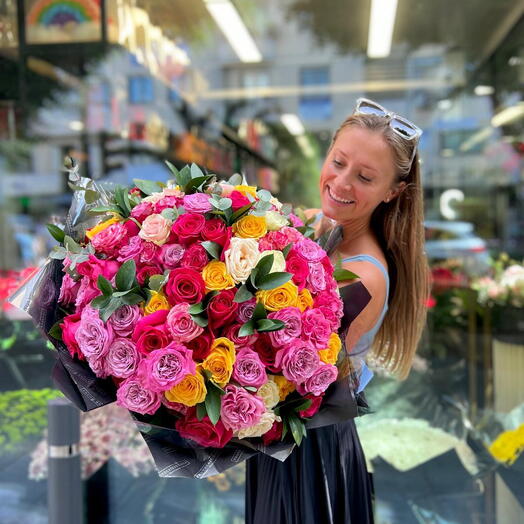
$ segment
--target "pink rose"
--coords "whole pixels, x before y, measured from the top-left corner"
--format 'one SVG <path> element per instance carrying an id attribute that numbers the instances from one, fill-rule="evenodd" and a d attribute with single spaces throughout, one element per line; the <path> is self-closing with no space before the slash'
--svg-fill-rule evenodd
<path id="1" fill-rule="evenodd" d="M 77 331 L 80 325 L 80 313 L 74 313 L 74 314 L 65 316 L 62 321 L 61 327 L 62 331 L 62 339 L 72 357 L 76 357 L 82 360 L 86 360 L 82 353 L 79 347 L 75 337 Z"/>
<path id="2" fill-rule="evenodd" d="M 164 406 L 180 415 L 187 415 L 190 409 L 191 408 L 181 403 L 173 402 L 169 401 L 165 396 L 166 395 L 161 395 L 161 402 Z"/>
<path id="3" fill-rule="evenodd" d="M 142 228 L 139 233 L 140 238 L 146 241 L 151 242 L 159 246 L 165 244 L 171 232 L 171 221 L 159 214 L 153 214 L 146 217 L 142 224 Z"/>
<path id="4" fill-rule="evenodd" d="M 259 422 L 262 415 L 265 411 L 265 406 L 263 400 L 259 397 L 252 394 L 243 388 L 232 385 L 228 385 L 225 389 L 226 393 L 221 397 L 221 419 L 225 427 L 235 432 L 255 425 Z"/>
<path id="5" fill-rule="evenodd" d="M 74 302 L 80 286 L 80 282 L 74 281 L 68 273 L 64 273 L 59 295 L 58 302 L 63 304 L 68 305 Z"/>
<path id="6" fill-rule="evenodd" d="M 237 314 L 236 318 L 238 322 L 243 323 L 241 324 L 248 322 L 251 318 L 253 314 L 256 304 L 256 298 L 253 298 L 247 301 L 243 302 L 238 305 Z"/>
<path id="7" fill-rule="evenodd" d="M 95 255 L 90 255 L 88 260 L 77 265 L 76 269 L 79 274 L 87 277 L 96 285 L 97 280 L 99 275 L 104 276 L 107 280 L 111 280 L 116 274 L 120 266 L 118 262 L 110 260 L 102 259 L 97 258 Z"/>
<path id="8" fill-rule="evenodd" d="M 173 208 L 177 208 L 181 203 L 182 199 L 178 197 L 174 196 L 166 196 L 155 203 L 154 209 L 154 213 L 161 213 L 164 209 Z"/>
<path id="9" fill-rule="evenodd" d="M 183 198 L 183 205 L 187 212 L 204 214 L 211 211 L 213 207 L 210 202 L 210 195 L 203 193 L 195 193 L 193 194 L 185 195 Z"/>
<path id="10" fill-rule="evenodd" d="M 317 349 L 321 350 L 327 347 L 329 338 L 332 332 L 330 324 L 320 309 L 307 309 L 302 315 L 302 337 L 307 340 Z"/>
<path id="11" fill-rule="evenodd" d="M 143 201 L 134 207 L 131 212 L 131 217 L 135 218 L 141 223 L 145 220 L 147 216 L 149 216 L 154 213 L 154 206 L 151 202 Z"/>
<path id="12" fill-rule="evenodd" d="M 193 244 L 186 250 L 182 258 L 180 265 L 182 267 L 186 267 L 194 269 L 197 271 L 201 271 L 206 266 L 209 261 L 209 257 L 206 250 L 199 244 Z"/>
<path id="13" fill-rule="evenodd" d="M 137 236 L 130 237 L 130 239 L 128 244 L 121 247 L 118 254 L 117 259 L 120 262 L 124 262 L 131 259 L 135 260 L 135 262 L 138 262 L 140 254 L 142 250 L 142 245 L 143 241 Z"/>
<path id="14" fill-rule="evenodd" d="M 234 343 L 236 349 L 238 350 L 247 347 L 251 348 L 256 342 L 258 338 L 257 332 L 251 335 L 243 336 L 239 336 L 238 333 L 242 326 L 243 325 L 239 323 L 235 323 L 228 326 L 224 331 L 223 335 Z"/>
<path id="15" fill-rule="evenodd" d="M 147 264 L 159 264 L 160 262 L 161 247 L 151 242 L 141 240 L 141 250 L 139 259 L 140 263 Z"/>
<path id="16" fill-rule="evenodd" d="M 164 244 L 161 251 L 160 258 L 163 264 L 166 269 L 173 269 L 179 266 L 181 260 L 185 250 L 180 244 Z"/>
<path id="17" fill-rule="evenodd" d="M 109 317 L 108 322 L 112 327 L 116 336 L 122 337 L 126 337 L 131 335 L 137 323 L 141 317 L 139 307 L 135 305 L 124 305 L 119 308 Z"/>
<path id="18" fill-rule="evenodd" d="M 286 378 L 296 384 L 298 384 L 310 377 L 319 366 L 320 360 L 317 350 L 310 344 L 306 341 L 296 340 L 291 344 L 280 350 L 276 353 L 275 360 L 275 365 L 282 368 L 282 372 Z"/>
<path id="19" fill-rule="evenodd" d="M 303 227 L 304 225 L 304 223 L 299 217 L 292 213 L 290 213 L 288 218 L 289 218 L 292 224 L 292 226 L 297 228 L 299 227 Z"/>
<path id="20" fill-rule="evenodd" d="M 107 365 L 106 357 L 102 356 L 104 357 L 96 358 L 91 357 L 87 359 L 89 365 L 91 369 L 97 377 L 102 378 L 107 378 L 111 373 Z"/>
<path id="21" fill-rule="evenodd" d="M 295 307 L 287 307 L 269 314 L 267 318 L 284 321 L 285 327 L 280 330 L 269 332 L 268 334 L 273 345 L 277 347 L 287 346 L 294 340 L 300 337 L 302 330 L 302 314 L 299 308 Z"/>
<path id="22" fill-rule="evenodd" d="M 80 280 L 79 290 L 78 289 L 75 301 L 75 307 L 79 312 L 97 296 L 101 294 L 100 291 L 94 282 L 85 277 Z"/>
<path id="23" fill-rule="evenodd" d="M 257 353 L 251 349 L 247 348 L 243 348 L 237 352 L 233 370 L 233 377 L 240 385 L 258 387 L 267 382 L 267 376 L 265 371 L 265 367 Z"/>
<path id="24" fill-rule="evenodd" d="M 114 257 L 118 256 L 118 251 L 123 245 L 127 244 L 129 235 L 127 228 L 120 222 L 112 224 L 98 233 L 92 238 L 91 243 L 97 252 L 102 253 L 110 257 Z"/>
<path id="25" fill-rule="evenodd" d="M 137 270 L 136 276 L 138 283 L 142 286 L 144 286 L 148 280 L 152 275 L 160 275 L 163 273 L 162 269 L 160 265 L 151 263 L 151 264 L 142 265 L 138 271 Z"/>
<path id="26" fill-rule="evenodd" d="M 317 243 L 310 239 L 305 237 L 303 237 L 295 244 L 294 248 L 298 254 L 308 262 L 319 262 L 322 258 L 326 256 L 325 252 Z"/>
<path id="27" fill-rule="evenodd" d="M 233 436 L 233 432 L 225 427 L 220 419 L 214 426 L 207 415 L 201 421 L 196 417 L 196 408 L 191 408 L 185 417 L 177 420 L 175 427 L 181 437 L 192 440 L 201 446 L 207 447 L 222 448 L 230 441 Z"/>
<path id="28" fill-rule="evenodd" d="M 192 351 L 181 344 L 172 341 L 166 348 L 152 351 L 145 359 L 141 360 L 138 373 L 146 387 L 152 391 L 161 392 L 167 391 L 181 382 L 186 375 L 196 373 L 196 365 L 192 358 Z"/>
<path id="29" fill-rule="evenodd" d="M 109 348 L 106 358 L 106 364 L 110 374 L 120 378 L 128 378 L 136 373 L 141 357 L 135 345 L 130 339 L 120 337 L 114 339 Z"/>
<path id="30" fill-rule="evenodd" d="M 305 287 L 309 273 L 309 264 L 292 249 L 289 253 L 286 259 L 286 271 L 292 273 L 293 277 L 292 278 L 293 282 L 296 284 L 300 291 Z"/>
<path id="31" fill-rule="evenodd" d="M 80 325 L 76 332 L 75 337 L 79 347 L 83 354 L 89 359 L 93 358 L 98 359 L 106 355 L 114 336 L 112 328 L 108 323 L 106 326 L 99 316 L 99 311 L 88 306 L 82 311 Z"/>
<path id="32" fill-rule="evenodd" d="M 343 303 L 337 292 L 327 291 L 323 291 L 314 298 L 314 308 L 321 310 L 325 317 L 329 322 L 331 331 L 337 331 L 340 326 L 341 319 L 343 315 Z"/>
<path id="33" fill-rule="evenodd" d="M 321 263 L 313 263 L 309 262 L 309 273 L 307 281 L 311 289 L 314 293 L 318 293 L 326 289 L 326 277 L 324 268 Z"/>
<path id="34" fill-rule="evenodd" d="M 137 413 L 144 414 L 154 414 L 161 405 L 160 394 L 146 389 L 137 377 L 132 376 L 121 383 L 117 391 L 117 404 Z"/>
<path id="35" fill-rule="evenodd" d="M 240 192 L 236 190 L 235 190 L 230 193 L 229 197 L 232 201 L 232 209 L 235 211 L 249 204 L 250 200 L 244 195 Z"/>
<path id="36" fill-rule="evenodd" d="M 300 384 L 297 385 L 297 391 L 302 395 L 307 393 L 311 393 L 318 396 L 325 392 L 329 385 L 337 379 L 338 374 L 338 370 L 336 366 L 329 364 L 322 364 L 315 370 L 313 374 Z"/>
<path id="37" fill-rule="evenodd" d="M 178 303 L 169 312 L 167 316 L 166 323 L 169 332 L 174 340 L 180 342 L 187 342 L 197 337 L 204 332 L 203 328 L 196 324 L 189 313 L 189 309 L 190 305 L 186 303 Z"/>
<path id="38" fill-rule="evenodd" d="M 173 232 L 175 233 L 179 241 L 182 245 L 186 246 L 199 239 L 206 222 L 204 215 L 193 213 L 185 213 L 178 217 L 172 227 Z"/>

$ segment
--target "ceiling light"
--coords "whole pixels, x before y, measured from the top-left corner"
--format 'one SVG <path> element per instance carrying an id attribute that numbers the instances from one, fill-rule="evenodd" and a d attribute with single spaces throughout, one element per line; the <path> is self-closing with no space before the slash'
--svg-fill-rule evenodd
<path id="1" fill-rule="evenodd" d="M 491 119 L 491 123 L 494 127 L 498 127 L 509 124 L 517 120 L 518 120 L 524 116 L 524 102 L 520 102 L 517 104 L 504 109 L 498 113 Z"/>
<path id="2" fill-rule="evenodd" d="M 438 102 L 438 109 L 444 111 L 450 110 L 453 104 L 451 100 L 447 99 L 443 99 L 439 101 Z"/>
<path id="3" fill-rule="evenodd" d="M 485 85 L 477 85 L 474 89 L 474 94 L 478 96 L 488 96 L 493 94 L 495 90 L 493 86 Z"/>
<path id="4" fill-rule="evenodd" d="M 83 122 L 76 120 L 69 122 L 69 128 L 74 131 L 81 131 L 84 129 L 84 125 Z"/>
<path id="5" fill-rule="evenodd" d="M 305 130 L 303 125 L 299 118 L 294 114 L 282 114 L 280 119 L 289 132 L 291 134 L 295 136 L 301 135 L 305 133 Z"/>
<path id="6" fill-rule="evenodd" d="M 310 158 L 314 156 L 315 152 L 308 138 L 304 135 L 301 135 L 296 138 L 298 144 L 305 156 Z"/>
<path id="7" fill-rule="evenodd" d="M 386 57 L 390 54 L 393 30 L 395 21 L 397 6 L 397 0 L 372 0 L 370 16 L 370 21 L 368 39 L 367 55 L 371 58 L 382 58 Z"/>
<path id="8" fill-rule="evenodd" d="M 493 133 L 493 128 L 488 126 L 481 129 L 472 135 L 460 145 L 460 152 L 466 152 L 472 149 L 477 145 L 489 139 Z"/>
<path id="9" fill-rule="evenodd" d="M 232 3 L 228 0 L 204 0 L 207 8 L 209 12 L 221 30 L 231 46 L 239 58 L 243 62 L 260 62 L 262 58 L 261 54 L 243 22 L 238 12 Z"/>

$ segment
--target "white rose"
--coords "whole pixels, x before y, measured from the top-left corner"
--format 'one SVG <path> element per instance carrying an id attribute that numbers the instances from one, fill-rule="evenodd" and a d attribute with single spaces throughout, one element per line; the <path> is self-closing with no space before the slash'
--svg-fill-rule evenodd
<path id="1" fill-rule="evenodd" d="M 277 417 L 272 410 L 267 410 L 261 417 L 259 422 L 255 425 L 250 427 L 239 430 L 236 435 L 239 439 L 251 437 L 257 437 L 261 436 L 269 431 L 273 425 L 274 421 L 281 421 L 280 417 Z"/>
<path id="2" fill-rule="evenodd" d="M 246 238 L 232 237 L 229 249 L 225 253 L 225 262 L 227 271 L 232 277 L 236 283 L 245 283 L 259 259 L 258 240 L 251 238 Z"/>
<path id="3" fill-rule="evenodd" d="M 281 251 L 273 250 L 267 250 L 260 253 L 257 263 L 264 257 L 272 253 L 274 257 L 273 264 L 270 270 L 270 273 L 279 272 L 284 272 L 286 268 L 286 262 L 283 254 Z"/>
<path id="4" fill-rule="evenodd" d="M 276 197 L 271 197 L 270 202 L 273 205 L 280 211 L 283 205 Z"/>
<path id="5" fill-rule="evenodd" d="M 521 281 L 524 281 L 524 267 L 517 265 L 511 265 L 503 272 L 502 277 L 500 282 L 501 286 L 512 287 L 516 285 Z"/>
<path id="6" fill-rule="evenodd" d="M 274 381 L 270 380 L 259 388 L 256 394 L 262 399 L 267 409 L 273 408 L 279 401 L 279 389 L 277 384 Z"/>
<path id="7" fill-rule="evenodd" d="M 278 231 L 289 224 L 289 220 L 277 211 L 267 211 L 265 216 L 267 229 L 270 231 Z"/>

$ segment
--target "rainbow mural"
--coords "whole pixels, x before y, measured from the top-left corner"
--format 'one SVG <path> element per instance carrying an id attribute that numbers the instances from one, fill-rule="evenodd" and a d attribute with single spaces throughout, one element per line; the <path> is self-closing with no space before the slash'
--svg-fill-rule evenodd
<path id="1" fill-rule="evenodd" d="M 62 27 L 71 24 L 100 23 L 100 5 L 98 0 L 37 0 L 31 7 L 27 15 L 27 26 Z"/>

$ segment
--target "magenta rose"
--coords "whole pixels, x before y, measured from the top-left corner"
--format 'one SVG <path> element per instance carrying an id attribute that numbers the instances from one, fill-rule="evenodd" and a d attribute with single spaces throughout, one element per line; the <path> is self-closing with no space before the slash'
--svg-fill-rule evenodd
<path id="1" fill-rule="evenodd" d="M 321 263 L 313 263 L 309 262 L 309 274 L 307 280 L 308 285 L 309 283 L 310 289 L 313 293 L 318 293 L 326 289 L 326 277 L 324 268 Z"/>
<path id="2" fill-rule="evenodd" d="M 128 378 L 136 373 L 141 356 L 132 340 L 120 337 L 114 339 L 109 348 L 106 358 L 106 364 L 110 374 L 120 378 Z"/>
<path id="3" fill-rule="evenodd" d="M 161 402 L 164 406 L 180 415 L 184 415 L 184 416 L 188 414 L 190 408 L 187 406 L 183 404 L 169 401 L 165 396 L 166 395 L 161 395 Z"/>
<path id="4" fill-rule="evenodd" d="M 167 196 L 161 199 L 155 203 L 154 208 L 154 213 L 160 214 L 164 209 L 177 208 L 181 203 L 182 198 L 170 195 L 172 196 Z"/>
<path id="5" fill-rule="evenodd" d="M 187 342 L 199 336 L 204 331 L 202 327 L 195 323 L 189 312 L 189 304 L 185 303 L 178 303 L 168 313 L 166 321 L 166 325 L 174 341 L 181 342 Z"/>
<path id="6" fill-rule="evenodd" d="M 258 387 L 267 382 L 267 376 L 265 371 L 265 367 L 257 353 L 251 349 L 247 348 L 243 348 L 237 352 L 233 370 L 233 377 L 240 385 Z"/>
<path id="7" fill-rule="evenodd" d="M 198 244 L 193 244 L 187 249 L 183 255 L 180 265 L 182 267 L 192 268 L 197 271 L 201 271 L 206 266 L 209 261 L 209 258 L 207 252 L 202 245 Z"/>
<path id="8" fill-rule="evenodd" d="M 117 257 L 121 247 L 128 243 L 129 232 L 122 222 L 111 224 L 111 225 L 98 233 L 91 239 L 91 243 L 97 252 L 102 253 L 110 257 Z"/>
<path id="9" fill-rule="evenodd" d="M 236 316 L 238 305 L 237 303 L 233 301 L 237 290 L 229 289 L 227 290 L 222 290 L 209 301 L 207 308 L 209 327 L 212 331 L 233 321 Z"/>
<path id="10" fill-rule="evenodd" d="M 289 380 L 296 384 L 298 384 L 310 377 L 319 366 L 320 360 L 317 350 L 312 345 L 305 341 L 297 340 L 277 352 L 275 358 L 275 365 L 282 368 L 283 375 Z"/>
<path id="11" fill-rule="evenodd" d="M 273 373 L 281 373 L 281 367 L 275 365 L 275 361 L 276 351 L 267 334 L 261 334 L 258 338 L 254 345 L 254 349 L 258 354 L 260 358 L 267 370 Z"/>
<path id="12" fill-rule="evenodd" d="M 119 308 L 109 317 L 108 322 L 112 327 L 116 336 L 122 337 L 126 337 L 131 335 L 137 323 L 141 318 L 139 306 L 134 305 L 124 305 Z"/>
<path id="13" fill-rule="evenodd" d="M 296 284 L 300 291 L 305 287 L 309 273 L 309 266 L 306 260 L 301 257 L 293 250 L 291 250 L 286 259 L 286 271 L 292 273 L 293 277 L 292 278 L 293 282 Z"/>
<path id="14" fill-rule="evenodd" d="M 307 309 L 302 315 L 302 337 L 307 340 L 317 349 L 321 350 L 327 347 L 329 338 L 332 332 L 330 323 L 319 309 Z"/>
<path id="15" fill-rule="evenodd" d="M 306 237 L 302 237 L 295 245 L 294 248 L 298 254 L 308 262 L 320 262 L 326 255 L 325 251 L 314 241 Z"/>
<path id="16" fill-rule="evenodd" d="M 84 360 L 85 358 L 80 349 L 76 340 L 75 336 L 78 329 L 80 325 L 80 313 L 74 313 L 74 314 L 65 316 L 62 321 L 61 325 L 62 333 L 62 339 L 72 357 L 76 357 L 80 359 L 80 360 Z"/>
<path id="17" fill-rule="evenodd" d="M 80 263 L 76 266 L 76 270 L 80 275 L 88 277 L 92 282 L 96 284 L 99 275 L 104 276 L 107 280 L 111 280 L 116 274 L 121 265 L 118 262 L 110 260 L 105 260 L 97 258 L 96 256 L 91 254 L 88 260 Z"/>
<path id="18" fill-rule="evenodd" d="M 165 244 L 162 248 L 160 258 L 163 264 L 166 269 L 173 269 L 179 266 L 180 263 L 185 250 L 180 244 Z"/>
<path id="19" fill-rule="evenodd" d="M 100 291 L 94 282 L 85 277 L 80 280 L 80 284 L 76 295 L 75 302 L 76 311 L 80 311 L 96 297 L 101 294 Z"/>
<path id="20" fill-rule="evenodd" d="M 117 391 L 117 404 L 137 413 L 144 414 L 154 414 L 161 405 L 160 394 L 156 392 L 147 389 L 136 376 L 132 376 L 121 383 Z"/>
<path id="21" fill-rule="evenodd" d="M 274 421 L 273 425 L 269 431 L 262 435 L 262 439 L 265 446 L 267 446 L 272 443 L 281 440 L 283 427 L 283 423 L 278 421 Z"/>
<path id="22" fill-rule="evenodd" d="M 313 416 L 317 412 L 321 405 L 323 398 L 323 394 L 318 396 L 308 393 L 304 398 L 311 400 L 311 405 L 307 408 L 305 410 L 299 411 L 299 415 L 304 418 L 309 418 Z"/>
<path id="23" fill-rule="evenodd" d="M 68 305 L 74 302 L 77 294 L 80 287 L 80 282 L 76 282 L 68 273 L 65 273 L 63 277 L 59 295 L 58 302 L 65 305 Z"/>
<path id="24" fill-rule="evenodd" d="M 127 235 L 129 239 L 134 237 L 139 234 L 140 228 L 133 220 L 127 220 L 123 222 L 123 224 L 127 231 Z"/>
<path id="25" fill-rule="evenodd" d="M 292 226 L 296 228 L 305 226 L 304 225 L 304 223 L 299 217 L 292 213 L 290 213 L 288 217 L 290 219 Z"/>
<path id="26" fill-rule="evenodd" d="M 230 239 L 231 227 L 228 228 L 223 220 L 219 218 L 211 218 L 205 222 L 201 235 L 204 240 L 212 241 L 224 246 L 229 237 Z"/>
<path id="27" fill-rule="evenodd" d="M 142 286 L 144 286 L 150 277 L 154 275 L 161 275 L 163 272 L 161 267 L 157 264 L 147 264 L 141 266 L 139 270 L 137 271 L 136 276 L 138 283 Z"/>
<path id="28" fill-rule="evenodd" d="M 301 394 L 311 393 L 314 395 L 322 395 L 332 382 L 333 383 L 337 378 L 338 374 L 338 370 L 336 366 L 329 364 L 323 364 L 315 370 L 313 374 L 300 384 L 297 385 L 297 391 Z"/>
<path id="29" fill-rule="evenodd" d="M 154 204 L 150 202 L 144 201 L 134 207 L 131 212 L 131 216 L 137 220 L 141 223 L 151 214 L 155 213 Z"/>
<path id="30" fill-rule="evenodd" d="M 174 305 L 181 302 L 186 302 L 190 304 L 195 304 L 202 301 L 205 295 L 205 284 L 199 272 L 189 268 L 176 268 L 170 272 L 167 283 L 163 289 L 171 305 Z"/>
<path id="31" fill-rule="evenodd" d="M 233 432 L 225 427 L 220 419 L 215 426 L 206 415 L 201 421 L 196 417 L 196 408 L 191 408 L 185 418 L 178 419 L 175 426 L 181 437 L 189 439 L 204 447 L 222 448 L 230 441 L 233 436 Z"/>
<path id="32" fill-rule="evenodd" d="M 140 254 L 142 251 L 142 245 L 143 241 L 137 236 L 133 236 L 133 237 L 129 239 L 129 243 L 121 247 L 117 256 L 117 260 L 122 263 L 128 260 L 132 259 L 136 262 L 140 261 L 139 260 Z"/>
<path id="33" fill-rule="evenodd" d="M 236 349 L 238 350 L 247 347 L 251 348 L 256 342 L 258 338 L 257 332 L 251 335 L 243 336 L 239 336 L 239 331 L 243 325 L 239 323 L 233 323 L 227 327 L 224 331 L 223 335 L 234 343 Z"/>
<path id="34" fill-rule="evenodd" d="M 284 322 L 286 326 L 282 329 L 268 333 L 273 346 L 280 347 L 288 345 L 295 339 L 299 338 L 302 331 L 302 314 L 299 308 L 295 307 L 287 307 L 269 314 L 268 318 L 275 320 L 280 320 Z"/>
<path id="35" fill-rule="evenodd" d="M 255 425 L 259 422 L 262 415 L 265 411 L 265 406 L 263 400 L 259 397 L 249 392 L 243 388 L 232 385 L 228 385 L 225 389 L 226 393 L 221 398 L 221 419 L 225 427 L 235 432 Z"/>
<path id="36" fill-rule="evenodd" d="M 249 204 L 250 204 L 250 200 L 243 194 L 237 190 L 233 190 L 229 196 L 229 197 L 232 201 L 232 209 L 235 211 Z"/>
<path id="37" fill-rule="evenodd" d="M 168 390 L 180 383 L 187 374 L 195 374 L 196 370 L 196 365 L 192 358 L 192 351 L 188 349 L 183 345 L 172 341 L 166 348 L 152 351 L 146 358 L 140 361 L 138 374 L 148 389 L 158 392 L 163 392 Z"/>
<path id="38" fill-rule="evenodd" d="M 196 360 L 202 361 L 208 356 L 211 351 L 211 346 L 213 338 L 209 332 L 203 332 L 202 334 L 195 338 L 189 341 L 185 342 L 186 347 L 187 347 L 193 351 L 193 359 Z"/>
<path id="39" fill-rule="evenodd" d="M 337 331 L 340 326 L 341 319 L 343 315 L 343 303 L 337 292 L 323 291 L 314 298 L 314 308 L 321 310 L 325 317 L 329 322 L 331 331 Z"/>
<path id="40" fill-rule="evenodd" d="M 204 215 L 193 213 L 184 213 L 178 217 L 172 227 L 173 232 L 175 233 L 179 241 L 182 245 L 186 246 L 199 239 L 206 222 Z"/>
<path id="41" fill-rule="evenodd" d="M 210 202 L 210 195 L 203 193 L 195 193 L 193 194 L 185 195 L 183 198 L 183 205 L 187 212 L 203 214 L 211 211 L 213 207 Z"/>
<path id="42" fill-rule="evenodd" d="M 114 337 L 114 334 L 111 325 L 103 323 L 99 316 L 99 311 L 88 306 L 82 311 L 80 324 L 74 335 L 80 349 L 87 359 L 98 359 L 106 355 Z"/>
<path id="43" fill-rule="evenodd" d="M 132 339 L 136 344 L 139 352 L 146 355 L 152 351 L 166 347 L 169 344 L 170 340 L 166 331 L 165 323 L 168 312 L 167 310 L 159 310 L 140 319 L 133 330 Z"/>
<path id="44" fill-rule="evenodd" d="M 140 263 L 147 264 L 153 264 L 158 265 L 160 262 L 161 246 L 156 245 L 155 243 L 142 240 L 141 245 L 140 257 L 139 258 Z"/>
<path id="45" fill-rule="evenodd" d="M 236 320 L 242 324 L 248 322 L 251 318 L 253 314 L 254 310 L 256 306 L 256 298 L 253 298 L 247 301 L 240 303 L 237 310 Z"/>

